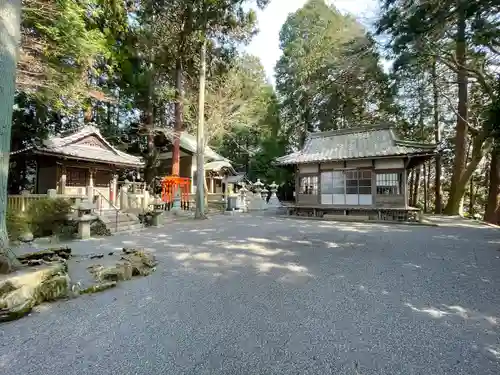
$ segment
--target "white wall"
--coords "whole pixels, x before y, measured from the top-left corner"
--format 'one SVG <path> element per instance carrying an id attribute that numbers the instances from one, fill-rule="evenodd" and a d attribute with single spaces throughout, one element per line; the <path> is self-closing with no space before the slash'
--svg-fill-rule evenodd
<path id="1" fill-rule="evenodd" d="M 400 159 L 381 159 L 375 160 L 375 169 L 400 169 L 404 168 L 404 162 L 402 158 L 398 158 Z"/>
<path id="2" fill-rule="evenodd" d="M 299 172 L 302 173 L 317 173 L 318 171 L 318 164 L 302 164 L 304 165 L 299 165 Z"/>
<path id="3" fill-rule="evenodd" d="M 348 160 L 346 163 L 347 168 L 356 168 L 371 167 L 372 165 L 372 161 L 371 159 L 367 159 L 365 160 Z"/>

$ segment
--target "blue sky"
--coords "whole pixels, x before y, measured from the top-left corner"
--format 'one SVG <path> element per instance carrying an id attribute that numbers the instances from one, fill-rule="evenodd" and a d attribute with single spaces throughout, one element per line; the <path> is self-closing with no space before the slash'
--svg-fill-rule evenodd
<path id="1" fill-rule="evenodd" d="M 307 0 L 271 0 L 269 5 L 262 11 L 258 11 L 259 34 L 255 36 L 251 43 L 246 49 L 247 52 L 260 58 L 268 76 L 273 82 L 274 71 L 274 67 L 281 54 L 279 47 L 279 33 L 282 25 L 286 20 L 287 16 L 303 6 Z M 373 22 L 377 13 L 378 0 L 325 0 L 334 5 L 343 13 L 349 13 L 356 17 L 361 23 L 367 26 Z"/>

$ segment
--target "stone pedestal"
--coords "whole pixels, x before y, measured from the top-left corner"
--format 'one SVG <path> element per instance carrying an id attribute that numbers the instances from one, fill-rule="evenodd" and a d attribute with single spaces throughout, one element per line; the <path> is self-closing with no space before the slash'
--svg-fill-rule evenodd
<path id="1" fill-rule="evenodd" d="M 129 185 L 127 180 L 125 180 L 125 184 L 121 186 L 120 191 L 120 209 L 123 210 L 129 209 L 128 208 L 128 197 Z"/>
<path id="2" fill-rule="evenodd" d="M 143 193 L 142 207 L 144 211 L 147 211 L 149 207 L 150 203 L 150 199 L 149 192 L 146 188 Z"/>
<path id="3" fill-rule="evenodd" d="M 178 185 L 175 189 L 175 191 L 172 203 L 171 211 L 176 212 L 181 211 L 181 193 L 180 189 L 181 189 Z"/>
<path id="4" fill-rule="evenodd" d="M 92 214 L 92 210 L 95 208 L 94 204 L 87 200 L 86 200 L 79 203 L 76 207 L 77 213 L 78 215 L 76 219 L 78 223 L 78 230 L 77 237 L 80 239 L 87 239 L 91 237 L 90 228 L 90 223 L 97 218 Z"/>
<path id="5" fill-rule="evenodd" d="M 78 219 L 79 220 L 78 225 L 78 238 L 81 239 L 87 239 L 91 237 L 90 227 L 90 223 L 92 219 L 88 220 L 84 220 L 87 219 L 83 217 Z"/>
<path id="6" fill-rule="evenodd" d="M 152 218 L 151 225 L 155 227 L 160 227 L 163 223 L 164 206 L 164 202 L 157 198 L 154 202 L 153 205 L 153 211 L 151 212 Z"/>

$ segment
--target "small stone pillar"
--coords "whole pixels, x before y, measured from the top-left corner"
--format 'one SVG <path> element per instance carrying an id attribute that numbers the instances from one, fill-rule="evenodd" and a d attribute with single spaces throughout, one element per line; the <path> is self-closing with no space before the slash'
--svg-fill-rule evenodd
<path id="1" fill-rule="evenodd" d="M 55 189 L 48 189 L 47 192 L 48 199 L 49 198 L 55 199 L 57 196 L 57 190 Z"/>
<path id="2" fill-rule="evenodd" d="M 128 207 L 128 190 L 129 186 L 128 185 L 128 181 L 126 180 L 124 186 L 123 184 L 121 188 L 120 201 L 120 209 L 122 210 L 126 210 Z"/>
<path id="3" fill-rule="evenodd" d="M 97 218 L 92 214 L 92 210 L 95 208 L 94 204 L 86 200 L 79 203 L 76 207 L 78 216 L 77 216 L 76 220 L 78 223 L 78 233 L 77 235 L 79 239 L 86 239 L 90 238 L 90 223 Z"/>
<path id="4" fill-rule="evenodd" d="M 62 195 L 65 195 L 66 191 L 67 173 L 66 166 L 62 166 L 61 176 L 60 181 L 60 190 Z"/>
<path id="5" fill-rule="evenodd" d="M 155 227 L 160 227 L 163 223 L 163 216 L 165 203 L 159 198 L 156 198 L 153 203 L 153 211 L 151 212 L 152 216 L 152 220 L 151 225 Z"/>
<path id="6" fill-rule="evenodd" d="M 118 202 L 118 176 L 117 174 L 113 174 L 113 176 L 110 182 L 110 189 L 112 192 L 112 199 L 110 199 L 111 203 L 116 206 Z"/>
<path id="7" fill-rule="evenodd" d="M 94 187 L 90 185 L 86 187 L 86 195 L 89 201 L 92 202 L 94 201 Z"/>
<path id="8" fill-rule="evenodd" d="M 149 207 L 150 203 L 150 197 L 149 192 L 146 188 L 145 190 L 144 188 L 143 195 L 142 207 L 144 211 L 147 211 Z"/>

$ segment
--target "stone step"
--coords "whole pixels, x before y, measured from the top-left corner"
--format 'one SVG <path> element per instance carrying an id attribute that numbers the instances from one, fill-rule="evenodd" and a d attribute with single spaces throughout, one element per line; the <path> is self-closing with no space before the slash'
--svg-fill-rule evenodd
<path id="1" fill-rule="evenodd" d="M 106 210 L 99 213 L 99 218 L 105 225 L 112 234 L 117 233 L 134 232 L 143 229 L 143 225 L 135 215 L 131 215 L 120 211 L 117 217 L 117 212 L 114 210 Z"/>
<path id="2" fill-rule="evenodd" d="M 121 223 L 136 223 L 141 221 L 128 219 L 121 219 L 119 218 L 118 220 L 112 219 L 101 218 L 101 221 L 105 224 L 115 224 L 116 222 Z"/>

